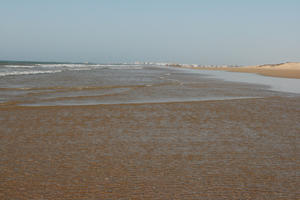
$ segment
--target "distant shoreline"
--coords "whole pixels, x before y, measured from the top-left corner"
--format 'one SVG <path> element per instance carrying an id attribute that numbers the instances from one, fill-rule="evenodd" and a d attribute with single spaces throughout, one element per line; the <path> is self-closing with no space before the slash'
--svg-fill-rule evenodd
<path id="1" fill-rule="evenodd" d="M 179 65 L 171 65 L 175 67 L 189 68 L 203 70 L 219 70 L 232 72 L 251 73 L 259 74 L 259 75 L 275 77 L 288 78 L 300 79 L 300 63 L 281 63 L 283 64 L 265 65 L 250 66 L 240 67 L 228 67 L 224 66 L 218 67 L 205 67 L 199 66 Z"/>

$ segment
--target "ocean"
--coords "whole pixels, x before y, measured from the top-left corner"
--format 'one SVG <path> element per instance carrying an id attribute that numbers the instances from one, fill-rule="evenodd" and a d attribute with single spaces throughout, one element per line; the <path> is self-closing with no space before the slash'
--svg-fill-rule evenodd
<path id="1" fill-rule="evenodd" d="M 263 83 L 273 78 L 267 77 L 256 79 L 252 77 L 263 77 L 255 75 L 248 75 L 253 82 L 245 82 L 245 74 L 222 72 L 202 71 L 198 70 L 177 68 L 159 64 L 102 64 L 58 63 L 2 62 L 0 65 L 0 104 L 7 105 L 39 106 L 72 105 L 120 104 L 137 103 L 181 102 L 192 101 L 218 100 L 248 98 L 258 98 L 277 95 L 282 91 L 276 91 L 268 90 L 271 86 Z M 233 78 L 232 74 L 242 78 Z"/>

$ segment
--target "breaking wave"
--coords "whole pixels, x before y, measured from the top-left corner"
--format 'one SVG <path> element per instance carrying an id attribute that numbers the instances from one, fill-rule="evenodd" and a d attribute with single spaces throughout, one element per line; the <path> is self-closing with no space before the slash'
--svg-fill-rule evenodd
<path id="1" fill-rule="evenodd" d="M 18 71 L 4 72 L 0 72 L 0 76 L 4 76 L 19 75 L 28 75 L 37 74 L 54 73 L 58 73 L 63 71 L 61 70 L 47 70 L 43 71 L 35 70 L 32 70 L 28 71 Z"/>
<path id="2" fill-rule="evenodd" d="M 8 65 L 4 65 L 0 66 L 0 76 L 21 75 L 39 74 L 50 73 L 58 73 L 64 71 L 83 71 L 97 69 L 119 70 L 139 70 L 144 69 L 145 65 L 127 64 L 58 64 L 52 63 L 54 64 L 44 64 L 40 63 L 40 64 L 23 64 L 15 65 L 17 64 Z"/>

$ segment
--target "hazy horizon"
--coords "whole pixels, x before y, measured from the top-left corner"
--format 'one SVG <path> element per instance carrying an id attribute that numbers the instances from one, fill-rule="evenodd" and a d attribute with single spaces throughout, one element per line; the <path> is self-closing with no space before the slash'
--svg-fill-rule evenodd
<path id="1" fill-rule="evenodd" d="M 295 0 L 259 1 L 243 2 L 235 0 L 222 1 L 218 0 L 208 1 L 189 0 L 185 1 L 176 0 L 154 1 L 129 0 L 125 1 L 118 0 L 112 1 L 107 0 L 67 1 L 53 0 L 49 2 L 34 0 L 23 1 L 11 0 L 2 0 L 0 8 L 0 60 L 59 62 L 130 63 L 137 61 L 144 62 L 166 62 L 211 65 L 243 65 L 270 64 L 288 62 L 300 62 L 300 22 L 300 2 Z"/>

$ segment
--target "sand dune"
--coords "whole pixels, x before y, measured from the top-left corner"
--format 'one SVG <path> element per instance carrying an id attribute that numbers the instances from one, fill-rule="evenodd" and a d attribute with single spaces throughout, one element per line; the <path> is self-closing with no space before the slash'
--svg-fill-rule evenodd
<path id="1" fill-rule="evenodd" d="M 274 64 L 267 64 L 265 65 L 253 66 L 253 68 L 257 68 L 270 69 L 281 69 L 296 70 L 300 70 L 300 63 L 298 62 L 286 62 L 288 63 Z"/>
<path id="2" fill-rule="evenodd" d="M 300 63 L 292 63 L 288 62 L 290 63 L 275 64 L 271 64 L 254 66 L 248 66 L 244 67 L 232 68 L 231 67 L 225 68 L 226 71 L 239 72 L 254 73 L 266 76 L 280 77 L 287 78 L 295 78 L 299 79 L 300 77 Z"/>

